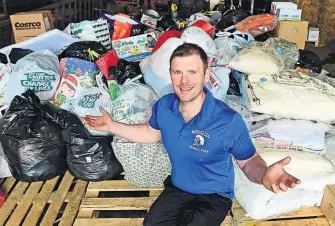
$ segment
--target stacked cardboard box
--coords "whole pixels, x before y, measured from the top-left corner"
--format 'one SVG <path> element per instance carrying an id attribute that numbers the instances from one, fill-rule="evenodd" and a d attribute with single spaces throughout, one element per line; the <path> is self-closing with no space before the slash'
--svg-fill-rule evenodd
<path id="1" fill-rule="evenodd" d="M 298 5 L 294 3 L 290 2 L 272 2 L 271 9 L 272 13 L 276 14 L 278 21 L 279 21 L 277 26 L 275 29 L 275 36 L 281 38 L 291 41 L 297 44 L 300 49 L 304 49 L 305 47 L 306 37 L 308 37 L 308 27 L 309 21 L 301 21 L 302 15 L 302 10 L 298 9 Z"/>
<path id="2" fill-rule="evenodd" d="M 37 36 L 53 29 L 54 29 L 54 19 L 53 19 L 51 11 L 37 11 L 35 12 L 30 12 L 18 13 L 10 16 L 15 42 L 18 43 L 29 39 Z"/>

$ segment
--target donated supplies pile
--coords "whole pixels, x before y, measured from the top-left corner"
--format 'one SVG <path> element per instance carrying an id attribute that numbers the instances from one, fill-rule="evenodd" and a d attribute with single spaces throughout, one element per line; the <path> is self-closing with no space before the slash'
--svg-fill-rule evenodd
<path id="1" fill-rule="evenodd" d="M 268 165 L 291 155 L 292 162 L 284 168 L 303 182 L 286 193 L 274 194 L 262 186 L 250 182 L 236 164 L 235 171 L 235 196 L 250 218 L 261 219 L 306 207 L 320 206 L 326 184 L 335 184 L 335 78 L 322 69 L 322 63 L 315 53 L 304 49 L 309 22 L 301 21 L 301 11 L 294 4 L 274 3 L 270 12 L 252 11 L 232 5 L 227 11 L 201 11 L 184 18 L 176 6 L 164 16 L 150 10 L 136 17 L 120 13 L 104 12 L 95 20 L 69 24 L 64 31 L 52 29 L 22 42 L 0 49 L 0 104 L 1 108 L 0 131 L 0 178 L 12 176 L 21 181 L 31 182 L 48 180 L 69 171 L 72 175 L 83 180 L 98 181 L 112 179 L 124 172 L 126 180 L 138 186 L 145 187 L 163 186 L 163 181 L 170 173 L 171 167 L 168 155 L 162 144 L 136 144 L 113 134 L 89 129 L 81 119 L 86 115 L 100 116 L 99 106 L 104 108 L 115 121 L 130 124 L 148 123 L 151 116 L 151 108 L 160 97 L 174 92 L 169 71 L 169 60 L 173 51 L 184 42 L 198 44 L 207 53 L 210 67 L 210 79 L 206 87 L 216 99 L 222 101 L 242 115 L 248 127 L 256 148 Z M 296 27 L 299 34 L 288 37 L 286 32 Z"/>

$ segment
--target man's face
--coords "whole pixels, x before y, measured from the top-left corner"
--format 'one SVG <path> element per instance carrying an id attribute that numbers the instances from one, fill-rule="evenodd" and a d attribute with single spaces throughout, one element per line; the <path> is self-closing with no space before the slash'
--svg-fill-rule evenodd
<path id="1" fill-rule="evenodd" d="M 153 38 L 152 37 L 148 37 L 148 40 L 151 41 L 152 41 Z"/>
<path id="2" fill-rule="evenodd" d="M 173 86 L 176 94 L 182 102 L 189 102 L 193 100 L 203 91 L 204 85 L 208 82 L 209 78 L 209 72 L 208 74 L 209 69 L 206 70 L 206 73 L 204 73 L 204 66 L 202 61 L 199 55 L 194 54 L 194 55 L 183 57 L 176 57 L 172 60 L 171 65 L 170 73 Z"/>

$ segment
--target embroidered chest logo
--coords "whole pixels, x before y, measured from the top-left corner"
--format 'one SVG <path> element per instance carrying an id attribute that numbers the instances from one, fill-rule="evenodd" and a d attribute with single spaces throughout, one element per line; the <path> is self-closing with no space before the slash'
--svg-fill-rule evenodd
<path id="1" fill-rule="evenodd" d="M 206 139 L 210 139 L 210 135 L 207 133 L 202 131 L 196 130 L 192 130 L 192 134 L 196 135 L 195 136 L 193 145 L 190 145 L 190 148 L 196 151 L 207 153 L 208 153 L 208 150 L 204 149 L 203 148 L 204 144 L 205 146 Z"/>

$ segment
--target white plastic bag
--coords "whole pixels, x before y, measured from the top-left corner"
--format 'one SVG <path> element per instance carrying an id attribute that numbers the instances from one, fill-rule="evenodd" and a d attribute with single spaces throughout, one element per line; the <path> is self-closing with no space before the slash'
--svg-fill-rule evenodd
<path id="1" fill-rule="evenodd" d="M 51 99 L 55 92 L 58 86 L 60 79 L 59 63 L 58 58 L 55 54 L 48 50 L 44 50 L 32 53 L 19 60 L 16 64 L 12 73 L 10 74 L 7 73 L 5 76 L 11 76 L 6 85 L 5 92 L 4 103 L 8 106 L 16 95 L 20 95 L 29 89 L 33 90 L 40 99 L 41 101 L 45 101 Z"/>
<path id="2" fill-rule="evenodd" d="M 206 52 L 209 59 L 209 62 L 211 66 L 213 62 L 214 61 L 217 54 L 216 46 L 213 40 L 205 31 L 198 27 L 188 27 L 183 33 L 181 37 L 181 40 L 187 43 L 191 43 L 199 45 Z"/>
<path id="3" fill-rule="evenodd" d="M 248 74 L 267 75 L 271 75 L 284 68 L 284 62 L 282 58 L 279 54 L 274 54 L 274 51 L 264 48 L 260 46 L 253 45 L 245 48 L 235 56 L 229 64 L 229 67 L 237 71 L 242 72 Z"/>
<path id="4" fill-rule="evenodd" d="M 7 54 L 5 54 L 7 58 L 7 64 L 0 63 L 0 105 L 3 105 L 5 92 L 5 87 L 10 77 L 10 73 L 12 72 L 14 65 L 10 63 L 10 60 Z M 7 76 L 4 75 L 6 74 Z"/>
<path id="5" fill-rule="evenodd" d="M 145 81 L 147 85 L 148 85 L 154 90 L 156 94 L 160 97 L 169 93 L 173 93 L 174 91 L 172 87 L 170 75 L 170 58 L 174 50 L 179 46 L 183 44 L 182 40 L 178 38 L 169 38 L 155 53 L 141 61 L 140 66 Z"/>
<path id="6" fill-rule="evenodd" d="M 229 68 L 221 67 L 213 67 L 211 68 L 212 72 L 210 77 L 210 81 L 206 84 L 206 86 L 217 100 L 225 101 L 227 93 L 229 86 L 229 75 L 231 71 Z"/>
<path id="7" fill-rule="evenodd" d="M 152 111 L 152 107 L 158 99 L 157 95 L 150 88 L 145 85 L 131 81 L 129 81 L 124 83 L 121 87 L 120 94 L 118 98 L 112 103 L 112 117 L 114 121 L 120 122 L 128 124 L 144 124 L 149 122 L 151 115 Z M 115 136 L 114 138 L 115 142 L 129 142 L 125 139 L 120 137 Z"/>

